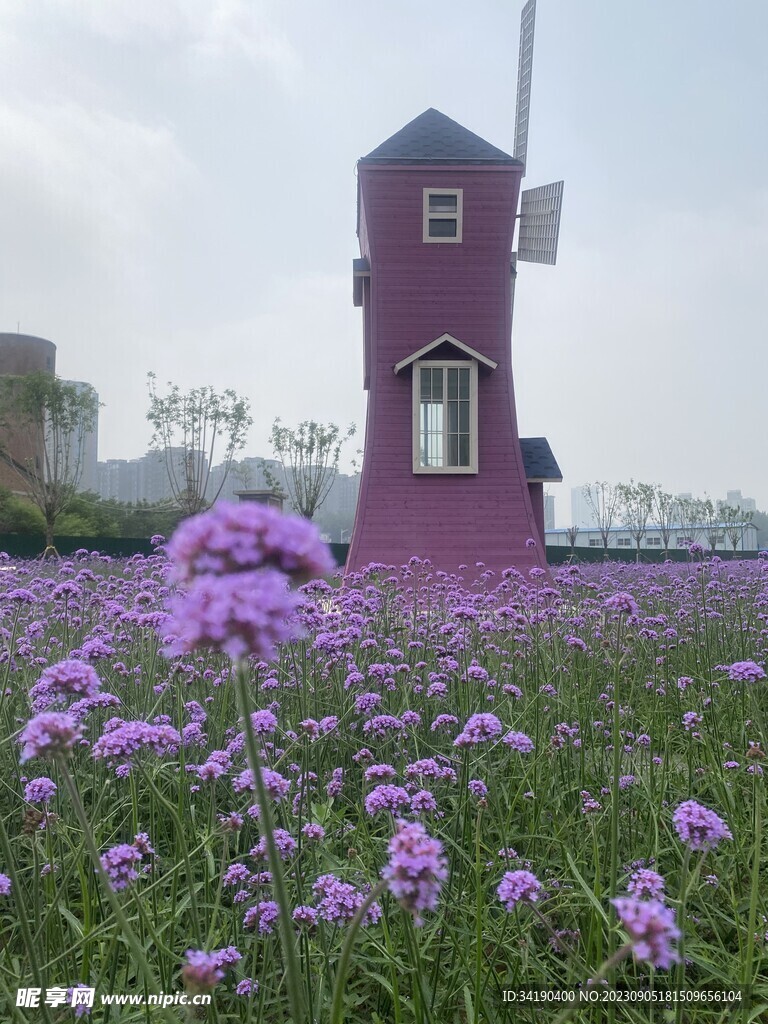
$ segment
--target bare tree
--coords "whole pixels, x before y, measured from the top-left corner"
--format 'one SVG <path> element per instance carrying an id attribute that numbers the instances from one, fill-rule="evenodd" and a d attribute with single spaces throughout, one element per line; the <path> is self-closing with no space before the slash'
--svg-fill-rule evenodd
<path id="1" fill-rule="evenodd" d="M 274 422 L 270 438 L 275 456 L 282 464 L 285 476 L 285 483 L 292 507 L 305 518 L 311 519 L 327 497 L 337 473 L 342 445 L 357 432 L 353 423 L 344 434 L 336 424 L 321 424 L 314 421 L 303 421 L 295 428 L 284 427 L 278 417 Z M 277 486 L 278 481 L 264 462 L 263 469 L 270 486 Z"/>
<path id="2" fill-rule="evenodd" d="M 636 560 L 640 562 L 640 551 L 642 539 L 645 535 L 649 518 L 653 509 L 654 489 L 651 485 L 643 483 L 635 483 L 631 479 L 629 484 L 619 484 L 616 488 L 619 498 L 619 517 L 634 539 L 636 547 Z"/>
<path id="3" fill-rule="evenodd" d="M 691 498 L 677 498 L 677 517 L 685 542 L 689 545 L 697 541 L 702 532 L 704 519 L 704 503 L 701 499 Z"/>
<path id="4" fill-rule="evenodd" d="M 719 507 L 719 516 L 725 533 L 732 546 L 732 557 L 734 557 L 740 540 L 742 541 L 742 550 L 744 549 L 743 538 L 745 525 L 751 524 L 754 512 L 745 511 L 738 507 L 722 503 Z"/>
<path id="5" fill-rule="evenodd" d="M 660 531 L 664 547 L 664 555 L 669 556 L 669 544 L 674 527 L 679 521 L 679 499 L 661 489 L 660 485 L 655 485 L 653 496 L 653 514 Z"/>
<path id="6" fill-rule="evenodd" d="M 725 534 L 722 526 L 720 508 L 708 498 L 701 502 L 702 519 L 704 531 L 707 541 L 712 552 L 716 550 L 717 544 L 725 539 Z"/>
<path id="7" fill-rule="evenodd" d="M 158 395 L 155 374 L 148 373 L 148 385 L 150 404 L 147 418 L 154 430 L 150 447 L 164 459 L 174 503 L 187 515 L 197 514 L 219 497 L 237 452 L 243 448 L 252 421 L 249 402 L 230 389 L 218 394 L 209 386 L 182 392 L 177 385 L 168 384 L 168 395 Z M 219 487 L 209 501 L 207 493 L 214 456 L 218 454 L 217 446 L 224 446 L 220 457 L 224 468 Z"/>
<path id="8" fill-rule="evenodd" d="M 566 533 L 570 546 L 570 554 L 571 560 L 575 555 L 575 547 L 576 539 L 580 531 L 580 527 L 577 525 L 572 525 L 566 529 Z"/>
<path id="9" fill-rule="evenodd" d="M 7 376 L 0 379 L 0 420 L 7 431 L 25 439 L 25 453 L 14 452 L 14 445 L 0 446 L 0 457 L 15 473 L 23 490 L 42 513 L 45 521 L 45 554 L 55 554 L 54 533 L 57 520 L 70 504 L 77 492 L 83 469 L 86 437 L 94 428 L 99 405 L 95 391 L 90 387 L 64 381 L 48 373 L 38 372 L 22 376 Z"/>
<path id="10" fill-rule="evenodd" d="M 603 543 L 604 552 L 607 556 L 610 531 L 619 507 L 620 497 L 618 489 L 604 481 L 598 481 L 592 484 L 583 485 L 582 491 L 585 501 L 593 516 Z"/>

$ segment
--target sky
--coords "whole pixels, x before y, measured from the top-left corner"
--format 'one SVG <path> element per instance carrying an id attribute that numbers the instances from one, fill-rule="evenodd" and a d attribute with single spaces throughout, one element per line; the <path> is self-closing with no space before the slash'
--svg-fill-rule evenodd
<path id="1" fill-rule="evenodd" d="M 428 107 L 435 107 L 509 153 L 513 147 L 520 0 L 445 1 L 440 8 L 420 0 L 325 0 L 0 0 L 0 331 L 20 331 L 55 341 L 59 376 L 92 382 L 101 399 L 99 458 L 136 458 L 149 447 L 146 374 L 187 387 L 233 388 L 251 400 L 254 422 L 244 455 L 268 455 L 272 420 L 356 423 L 361 447 L 365 421 L 360 310 L 352 306 L 351 260 L 359 254 L 355 233 L 356 161 Z M 513 331 L 513 364 L 521 436 L 547 435 L 565 478 L 552 487 L 560 526 L 570 523 L 570 488 L 591 480 L 640 480 L 716 498 L 737 487 L 768 510 L 767 442 L 768 322 L 765 275 L 768 268 L 768 2 L 753 0 L 538 0 L 526 187 L 564 178 L 564 205 L 557 267 L 520 265 Z"/>

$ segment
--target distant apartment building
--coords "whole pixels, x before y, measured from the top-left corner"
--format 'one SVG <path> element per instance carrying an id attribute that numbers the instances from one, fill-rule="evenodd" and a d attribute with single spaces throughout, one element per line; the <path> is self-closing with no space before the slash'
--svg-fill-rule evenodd
<path id="1" fill-rule="evenodd" d="M 732 508 L 736 508 L 743 512 L 747 513 L 751 512 L 753 513 L 757 511 L 757 504 L 754 498 L 742 496 L 742 491 L 739 489 L 726 491 L 726 504 Z"/>
<path id="2" fill-rule="evenodd" d="M 74 465 L 74 460 L 78 460 L 80 467 L 80 478 L 78 484 L 78 490 L 98 493 L 99 483 L 98 460 L 98 395 L 90 384 L 82 381 L 62 381 L 75 389 L 78 394 L 92 393 L 97 405 L 94 420 L 87 430 L 84 425 L 77 426 L 69 439 L 69 444 L 71 464 Z"/>
<path id="3" fill-rule="evenodd" d="M 544 494 L 544 519 L 545 531 L 555 529 L 555 499 L 554 495 Z"/>

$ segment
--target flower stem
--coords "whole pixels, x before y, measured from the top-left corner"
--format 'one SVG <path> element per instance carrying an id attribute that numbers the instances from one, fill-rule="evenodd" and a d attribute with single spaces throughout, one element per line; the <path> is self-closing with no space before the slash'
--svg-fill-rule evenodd
<path id="1" fill-rule="evenodd" d="M 344 1016 L 343 1005 L 344 988 L 352 949 L 366 913 L 375 901 L 384 891 L 386 887 L 386 881 L 381 881 L 369 893 L 358 909 L 347 930 L 337 969 L 334 986 L 330 1024 L 342 1024 Z"/>
<path id="2" fill-rule="evenodd" d="M 240 660 L 236 666 L 236 688 L 240 713 L 243 717 L 246 753 L 249 766 L 253 775 L 260 812 L 260 825 L 265 841 L 275 898 L 280 908 L 279 925 L 285 963 L 289 1002 L 293 1024 L 304 1024 L 306 1017 L 301 971 L 295 948 L 295 939 L 290 908 L 281 859 L 274 838 L 271 801 L 262 776 L 260 753 L 252 722 L 248 687 L 247 662 Z"/>
<path id="3" fill-rule="evenodd" d="M 160 986 L 146 958 L 145 952 L 139 940 L 130 925 L 117 896 L 113 889 L 108 875 L 101 862 L 101 858 L 95 843 L 85 810 L 75 783 L 65 762 L 61 762 L 62 776 L 84 836 L 85 844 L 108 901 L 129 947 L 135 958 L 137 966 L 143 976 L 147 989 L 155 993 L 160 992 Z M 178 1024 L 177 1018 L 167 1009 L 163 1008 L 163 1016 L 172 1024 Z"/>

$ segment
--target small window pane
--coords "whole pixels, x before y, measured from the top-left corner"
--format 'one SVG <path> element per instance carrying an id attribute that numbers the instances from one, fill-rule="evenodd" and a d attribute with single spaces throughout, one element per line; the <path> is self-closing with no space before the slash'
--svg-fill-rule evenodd
<path id="1" fill-rule="evenodd" d="M 459 372 L 459 397 L 463 399 L 469 399 L 470 395 L 469 389 L 470 387 L 470 370 L 462 368 Z"/>
<path id="2" fill-rule="evenodd" d="M 443 372 L 442 368 L 432 368 L 432 401 L 443 400 Z"/>
<path id="3" fill-rule="evenodd" d="M 469 453 L 469 435 L 459 435 L 459 460 L 458 464 L 462 466 L 469 466 L 470 462 Z"/>
<path id="4" fill-rule="evenodd" d="M 429 219 L 429 237 L 457 237 L 457 224 L 456 220 L 450 219 Z"/>
<path id="5" fill-rule="evenodd" d="M 421 368 L 420 373 L 420 395 L 421 401 L 429 401 L 431 397 L 431 371 L 426 368 Z"/>
<path id="6" fill-rule="evenodd" d="M 458 398 L 458 368 L 448 368 L 447 373 L 447 396 L 449 400 Z"/>
<path id="7" fill-rule="evenodd" d="M 458 407 L 459 403 L 455 401 L 448 401 L 448 415 L 447 428 L 450 433 L 458 433 L 459 429 L 459 412 Z"/>
<path id="8" fill-rule="evenodd" d="M 429 199 L 429 213 L 457 213 L 457 195 L 452 195 L 430 194 Z"/>
<path id="9" fill-rule="evenodd" d="M 457 435 L 449 435 L 447 440 L 448 442 L 448 458 L 447 465 L 451 466 L 455 466 L 459 465 L 459 439 Z"/>
<path id="10" fill-rule="evenodd" d="M 468 434 L 469 432 L 469 401 L 461 401 L 459 404 L 459 422 L 458 429 L 461 433 Z"/>

